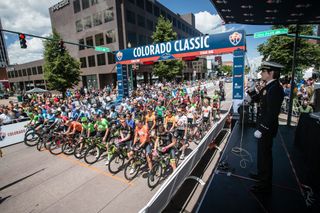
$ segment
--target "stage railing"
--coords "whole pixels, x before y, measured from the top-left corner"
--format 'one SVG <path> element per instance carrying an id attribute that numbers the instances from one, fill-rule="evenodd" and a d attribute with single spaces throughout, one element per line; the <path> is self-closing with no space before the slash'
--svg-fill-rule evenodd
<path id="1" fill-rule="evenodd" d="M 147 205 L 140 210 L 140 213 L 144 213 L 161 212 L 167 205 L 170 200 L 181 186 L 186 179 L 190 174 L 207 149 L 208 145 L 215 139 L 224 126 L 228 115 L 231 109 L 230 106 L 228 113 L 224 114 L 222 118 L 216 123 L 213 126 L 199 144 L 185 159 L 177 168 L 167 179 L 161 186 L 160 188 L 147 204 Z"/>

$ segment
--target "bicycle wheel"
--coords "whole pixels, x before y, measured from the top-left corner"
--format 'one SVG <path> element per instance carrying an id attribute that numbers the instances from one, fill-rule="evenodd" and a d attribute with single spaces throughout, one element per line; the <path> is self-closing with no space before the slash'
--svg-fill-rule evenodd
<path id="1" fill-rule="evenodd" d="M 49 149 L 50 153 L 54 155 L 58 155 L 62 153 L 62 147 L 64 143 L 61 139 L 57 138 L 59 139 L 57 139 L 52 142 L 51 143 L 49 147 Z"/>
<path id="2" fill-rule="evenodd" d="M 84 157 L 85 162 L 88 164 L 95 164 L 93 163 L 97 162 L 101 155 L 101 151 L 98 146 L 94 145 L 92 146 L 90 146 L 86 151 Z"/>
<path id="3" fill-rule="evenodd" d="M 26 135 L 24 139 L 24 143 L 28 146 L 36 146 L 38 144 L 40 137 L 37 133 L 33 132 L 31 132 L 27 134 Z"/>
<path id="4" fill-rule="evenodd" d="M 40 151 L 41 151 L 41 150 L 44 146 L 44 144 L 42 140 L 43 139 L 39 140 L 39 142 L 37 144 L 37 150 Z"/>
<path id="5" fill-rule="evenodd" d="M 87 143 L 83 142 L 82 142 L 78 144 L 77 144 L 74 149 L 74 156 L 78 159 L 82 159 L 84 157 L 85 153 L 89 146 Z"/>
<path id="6" fill-rule="evenodd" d="M 148 187 L 151 188 L 155 188 L 159 183 L 162 176 L 162 167 L 160 163 L 158 162 L 154 164 L 152 169 L 151 170 L 151 174 L 153 174 L 153 179 L 152 179 L 150 174 L 147 179 Z"/>
<path id="7" fill-rule="evenodd" d="M 110 173 L 115 174 L 119 172 L 123 166 L 124 164 L 124 158 L 118 153 L 114 153 L 109 162 L 108 169 Z"/>
<path id="8" fill-rule="evenodd" d="M 74 149 L 75 145 L 72 143 L 67 142 L 63 144 L 62 148 L 62 152 L 67 155 L 72 155 L 74 153 Z"/>
<path id="9" fill-rule="evenodd" d="M 131 180 L 135 178 L 137 175 L 140 169 L 140 166 L 142 165 L 139 164 L 137 159 L 135 158 L 133 158 L 129 160 L 125 167 L 124 174 L 124 175 L 127 180 Z"/>

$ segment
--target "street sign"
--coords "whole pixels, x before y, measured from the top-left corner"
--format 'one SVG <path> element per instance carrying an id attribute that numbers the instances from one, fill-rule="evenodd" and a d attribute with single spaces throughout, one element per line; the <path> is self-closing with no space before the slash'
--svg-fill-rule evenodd
<path id="1" fill-rule="evenodd" d="M 288 34 L 288 29 L 286 28 L 280 28 L 282 29 L 277 29 L 273 30 L 265 31 L 254 33 L 254 38 L 260 38 L 273 36 L 275 35 Z"/>
<path id="2" fill-rule="evenodd" d="M 99 46 L 95 46 L 95 50 L 97 51 L 106 52 L 110 52 L 110 48 Z"/>

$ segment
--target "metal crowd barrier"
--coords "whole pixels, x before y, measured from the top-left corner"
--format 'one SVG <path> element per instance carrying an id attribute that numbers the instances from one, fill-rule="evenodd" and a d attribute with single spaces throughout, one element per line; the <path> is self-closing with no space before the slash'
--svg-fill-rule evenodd
<path id="1" fill-rule="evenodd" d="M 228 115 L 232 107 L 231 106 L 226 114 L 221 118 L 219 122 L 214 124 L 213 126 L 199 144 L 185 159 L 177 168 L 167 179 L 161 186 L 160 188 L 147 204 L 146 206 L 142 208 L 139 212 L 142 213 L 157 212 L 161 212 L 167 205 L 171 199 L 181 186 L 186 179 L 190 174 L 207 149 L 208 145 L 210 144 L 223 128 L 226 121 Z"/>

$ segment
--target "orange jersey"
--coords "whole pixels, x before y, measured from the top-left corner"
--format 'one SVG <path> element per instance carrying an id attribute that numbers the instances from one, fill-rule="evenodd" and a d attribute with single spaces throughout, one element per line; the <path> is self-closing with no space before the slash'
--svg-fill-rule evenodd
<path id="1" fill-rule="evenodd" d="M 148 128 L 145 124 L 141 129 L 137 127 L 136 126 L 135 133 L 136 134 L 137 134 L 139 138 L 140 143 L 143 143 L 147 141 L 149 137 L 149 133 Z"/>
<path id="2" fill-rule="evenodd" d="M 73 130 L 76 129 L 77 132 L 81 132 L 82 130 L 82 124 L 80 122 L 74 121 L 73 121 L 70 126 L 71 126 L 72 131 Z"/>

